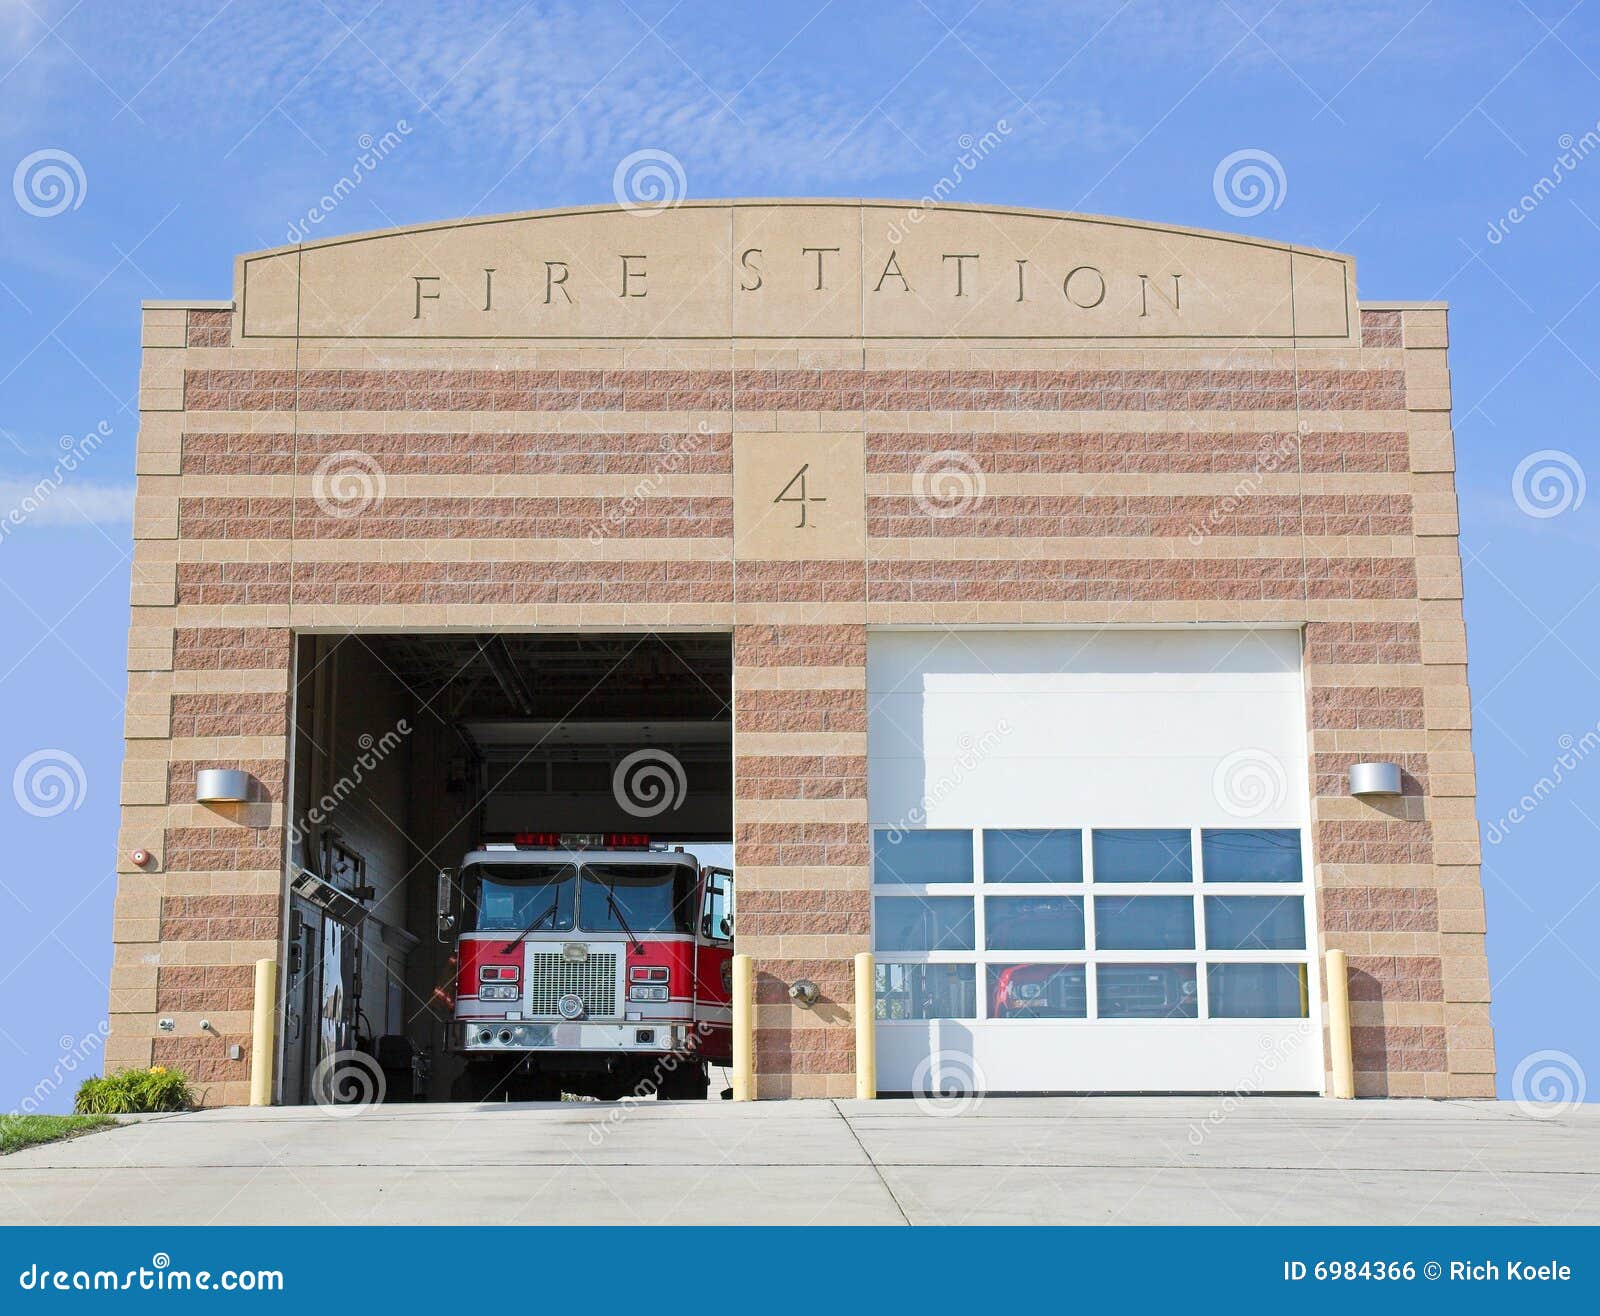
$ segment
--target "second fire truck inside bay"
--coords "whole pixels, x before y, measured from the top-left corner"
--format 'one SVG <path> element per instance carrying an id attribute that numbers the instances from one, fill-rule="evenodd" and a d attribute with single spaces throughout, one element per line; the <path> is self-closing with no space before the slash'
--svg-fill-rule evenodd
<path id="1" fill-rule="evenodd" d="M 664 1098 L 705 1098 L 709 1066 L 731 1061 L 732 871 L 703 864 L 681 848 L 654 845 L 640 834 L 521 833 L 509 844 L 488 844 L 465 855 L 459 869 L 439 874 L 439 938 L 456 946 L 455 994 L 447 1048 L 465 1064 L 451 1091 L 454 1100 L 554 1100 L 565 1092 L 610 1099 L 653 1090 Z"/>

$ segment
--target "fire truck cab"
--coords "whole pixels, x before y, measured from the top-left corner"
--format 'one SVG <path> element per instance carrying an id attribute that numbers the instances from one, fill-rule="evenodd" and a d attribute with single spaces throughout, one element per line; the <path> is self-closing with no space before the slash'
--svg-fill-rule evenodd
<path id="1" fill-rule="evenodd" d="M 447 1047 L 465 1065 L 451 1092 L 455 1100 L 557 1100 L 564 1091 L 612 1100 L 632 1092 L 689 1100 L 708 1095 L 708 1064 L 727 1065 L 731 1057 L 731 964 L 733 941 L 733 876 L 729 869 L 702 865 L 682 848 L 653 845 L 641 835 L 522 833 L 510 844 L 485 844 L 438 878 L 439 939 L 456 945 L 454 997 Z"/>

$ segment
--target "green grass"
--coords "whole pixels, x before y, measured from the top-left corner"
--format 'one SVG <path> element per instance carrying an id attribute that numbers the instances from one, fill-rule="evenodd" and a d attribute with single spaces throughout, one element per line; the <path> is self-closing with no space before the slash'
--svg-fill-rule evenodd
<path id="1" fill-rule="evenodd" d="M 14 1116 L 0 1116 L 0 1154 L 10 1153 L 27 1147 L 69 1138 L 114 1125 L 118 1122 L 108 1116 L 92 1115 L 18 1115 Z"/>

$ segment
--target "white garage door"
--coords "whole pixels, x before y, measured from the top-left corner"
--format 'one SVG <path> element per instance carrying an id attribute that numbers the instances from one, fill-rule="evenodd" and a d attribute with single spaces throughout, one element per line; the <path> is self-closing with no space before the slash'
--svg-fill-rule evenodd
<path id="1" fill-rule="evenodd" d="M 1007 630 L 875 631 L 869 639 L 869 774 L 880 1091 L 1318 1091 L 1323 1084 L 1308 846 L 1305 711 L 1297 632 L 1228 630 Z"/>

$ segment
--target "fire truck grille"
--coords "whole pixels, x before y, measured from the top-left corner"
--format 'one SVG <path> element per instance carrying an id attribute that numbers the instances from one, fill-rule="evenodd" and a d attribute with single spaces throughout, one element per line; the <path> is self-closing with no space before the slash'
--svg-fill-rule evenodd
<path id="1" fill-rule="evenodd" d="M 537 953 L 530 956 L 528 967 L 528 1009 L 531 1016 L 559 1018 L 558 1001 L 568 994 L 580 997 L 588 1017 L 610 1017 L 617 1014 L 617 955 L 613 952 L 591 952 L 586 961 L 567 961 L 561 954 Z"/>

